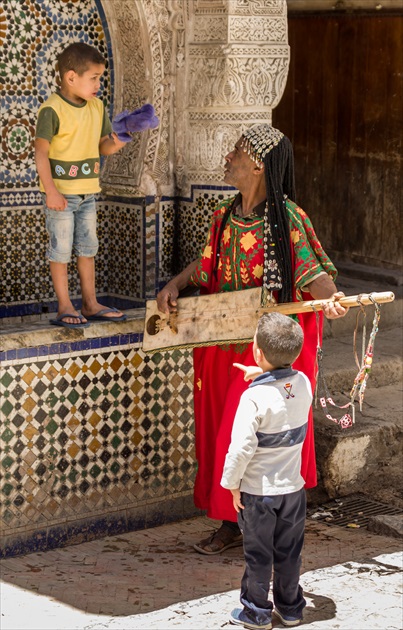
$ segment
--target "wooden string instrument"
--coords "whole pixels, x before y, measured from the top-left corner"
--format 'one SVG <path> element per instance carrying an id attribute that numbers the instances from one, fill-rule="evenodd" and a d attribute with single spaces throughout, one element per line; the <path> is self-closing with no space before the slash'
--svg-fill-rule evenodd
<path id="1" fill-rule="evenodd" d="M 253 339 L 257 321 L 264 312 L 279 312 L 287 315 L 322 310 L 324 304 L 333 301 L 328 299 L 278 304 L 274 302 L 262 308 L 261 303 L 262 288 L 258 287 L 239 291 L 197 296 L 178 299 L 177 311 L 168 315 L 161 313 L 158 309 L 156 300 L 147 300 L 143 344 L 143 351 L 152 352 L 171 348 L 204 346 L 221 344 L 249 342 Z M 393 292 L 374 292 L 339 298 L 338 302 L 345 307 L 354 307 L 371 305 L 374 301 L 379 304 L 391 302 L 396 298 Z"/>

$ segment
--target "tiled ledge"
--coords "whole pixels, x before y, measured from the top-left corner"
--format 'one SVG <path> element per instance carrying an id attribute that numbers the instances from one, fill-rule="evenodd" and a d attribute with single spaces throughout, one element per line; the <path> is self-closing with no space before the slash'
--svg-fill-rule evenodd
<path id="1" fill-rule="evenodd" d="M 9 322 L 2 330 L 0 336 L 0 361 L 29 358 L 86 349 L 93 349 L 139 342 L 142 338 L 144 326 L 145 309 L 133 309 L 125 311 L 129 319 L 123 322 L 92 322 L 88 328 L 70 329 L 52 325 L 48 322 L 55 314 L 49 315 L 44 319 L 33 322 L 21 321 L 15 324 Z"/>

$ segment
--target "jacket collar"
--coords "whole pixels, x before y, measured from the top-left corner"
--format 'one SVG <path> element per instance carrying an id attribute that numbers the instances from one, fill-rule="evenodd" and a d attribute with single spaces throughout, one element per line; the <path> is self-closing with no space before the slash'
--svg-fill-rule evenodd
<path id="1" fill-rule="evenodd" d="M 282 368 L 276 369 L 272 371 L 266 372 L 256 377 L 253 381 L 249 386 L 249 388 L 257 385 L 266 384 L 279 380 L 289 378 L 294 375 L 297 374 L 297 370 L 294 370 L 291 366 L 286 368 Z"/>

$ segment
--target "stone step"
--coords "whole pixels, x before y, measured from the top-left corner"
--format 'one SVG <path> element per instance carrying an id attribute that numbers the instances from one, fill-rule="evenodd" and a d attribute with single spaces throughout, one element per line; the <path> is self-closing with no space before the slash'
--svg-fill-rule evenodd
<path id="1" fill-rule="evenodd" d="M 326 418 L 321 410 L 316 410 L 314 415 L 316 452 L 319 477 L 318 488 L 311 492 L 311 498 L 315 503 L 324 498 L 334 498 L 360 492 L 380 501 L 394 504 L 403 507 L 403 495 L 402 438 L 403 430 L 401 421 L 402 411 L 402 386 L 395 384 L 367 391 L 362 412 L 357 411 L 355 424 L 352 428 L 343 429 Z"/>
<path id="2" fill-rule="evenodd" d="M 349 261 L 335 261 L 335 265 L 338 271 L 339 277 L 353 278 L 360 281 L 367 280 L 372 283 L 376 282 L 382 285 L 390 285 L 399 286 L 403 285 L 403 276 L 402 269 L 389 269 L 371 266 L 366 264 L 362 264 Z"/>

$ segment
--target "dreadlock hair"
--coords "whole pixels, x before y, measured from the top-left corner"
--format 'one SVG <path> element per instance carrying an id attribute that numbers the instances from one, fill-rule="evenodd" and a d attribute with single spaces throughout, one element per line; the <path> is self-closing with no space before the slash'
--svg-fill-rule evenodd
<path id="1" fill-rule="evenodd" d="M 278 291 L 278 302 L 292 302 L 292 289 L 293 285 L 289 222 L 285 202 L 285 196 L 295 201 L 295 185 L 293 152 L 290 140 L 285 135 L 276 146 L 266 154 L 263 160 L 265 172 L 266 189 L 268 208 L 268 215 L 273 241 L 275 246 L 276 258 L 279 268 L 283 287 Z"/>

